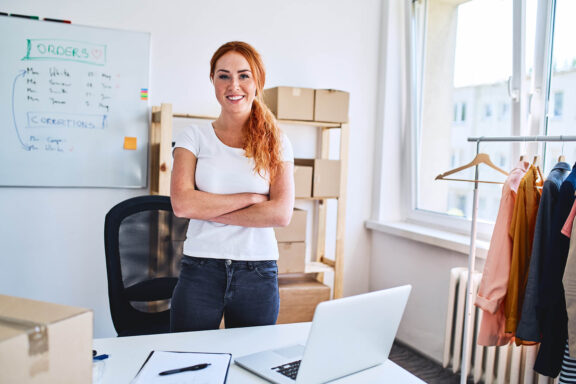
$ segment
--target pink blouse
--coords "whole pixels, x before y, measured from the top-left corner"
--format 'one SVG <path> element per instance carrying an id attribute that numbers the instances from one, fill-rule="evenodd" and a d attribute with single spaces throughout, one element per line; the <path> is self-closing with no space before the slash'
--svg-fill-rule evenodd
<path id="1" fill-rule="evenodd" d="M 508 344 L 512 336 L 505 333 L 504 300 L 506 296 L 511 262 L 513 244 L 509 232 L 510 224 L 512 219 L 517 190 L 522 179 L 531 164 L 527 162 L 519 162 L 509 175 L 503 187 L 501 202 L 485 264 L 483 273 L 475 303 L 483 312 L 478 337 L 478 344 L 486 346 L 499 346 Z"/>
<path id="2" fill-rule="evenodd" d="M 576 200 L 573 205 L 565 223 L 561 231 L 561 233 L 570 238 L 571 236 L 574 219 L 576 215 Z"/>

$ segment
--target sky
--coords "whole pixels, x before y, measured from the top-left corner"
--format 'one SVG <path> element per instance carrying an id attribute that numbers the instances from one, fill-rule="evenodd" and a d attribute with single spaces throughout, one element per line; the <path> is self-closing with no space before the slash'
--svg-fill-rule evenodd
<path id="1" fill-rule="evenodd" d="M 506 81 L 512 74 L 512 0 L 473 0 L 459 6 L 458 15 L 458 28 L 456 48 L 454 87 L 457 87 Z M 573 17 L 576 13 L 576 0 L 556 0 L 556 15 L 553 61 L 558 69 L 570 67 L 576 57 L 576 46 L 573 42 L 576 30 Z M 536 24 L 536 18 L 537 0 L 526 0 L 526 67 L 529 74 L 534 54 L 534 36 Z"/>

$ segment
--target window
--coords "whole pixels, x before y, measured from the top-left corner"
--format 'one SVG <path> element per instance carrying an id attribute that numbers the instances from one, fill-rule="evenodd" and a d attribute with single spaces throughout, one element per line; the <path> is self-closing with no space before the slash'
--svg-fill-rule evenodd
<path id="1" fill-rule="evenodd" d="M 500 109 L 499 120 L 505 120 L 509 118 L 510 106 L 509 102 L 505 101 L 500 104 Z"/>
<path id="2" fill-rule="evenodd" d="M 508 80 L 512 75 L 512 50 L 513 38 L 511 25 L 513 0 L 487 0 L 455 1 L 428 0 L 425 30 L 425 53 L 421 65 L 423 84 L 420 95 L 422 111 L 418 119 L 418 146 L 420 150 L 417 156 L 418 177 L 416 184 L 416 210 L 468 217 L 471 208 L 463 206 L 472 200 L 468 197 L 471 184 L 452 182 L 437 182 L 435 176 L 453 167 L 450 160 L 458 153 L 463 165 L 475 156 L 475 147 L 465 139 L 471 136 L 500 136 L 513 134 L 511 119 L 494 119 L 494 100 L 509 101 Z M 491 204 L 482 204 L 478 217 L 488 220 L 496 215 Z M 492 194 L 500 194 L 499 185 L 487 185 L 488 190 L 485 202 L 489 201 Z M 492 151 L 509 154 L 509 144 L 491 145 Z M 456 118 L 450 123 L 445 112 L 448 106 L 454 106 Z M 473 170 L 469 169 L 466 173 L 459 174 L 464 178 L 473 178 Z M 508 156 L 501 161 L 508 167 L 511 162 Z M 499 176 L 487 174 L 481 176 L 498 180 Z"/>
<path id="3" fill-rule="evenodd" d="M 562 116 L 563 112 L 563 91 L 559 91 L 554 93 L 553 102 L 553 117 L 557 118 Z"/>
<path id="4" fill-rule="evenodd" d="M 473 159 L 476 152 L 475 144 L 468 142 L 467 137 L 547 134 L 552 135 L 570 135 L 570 128 L 566 122 L 576 120 L 576 111 L 568 107 L 576 104 L 576 45 L 572 43 L 576 28 L 569 16 L 576 14 L 576 2 L 572 0 L 452 0 L 415 0 L 413 4 L 414 26 L 414 77 L 419 79 L 413 110 L 413 127 L 416 137 L 413 150 L 416 172 L 411 186 L 412 206 L 407 215 L 409 219 L 439 222 L 448 227 L 470 229 L 460 221 L 471 216 L 472 184 L 434 180 L 437 175 L 455 167 L 453 163 L 457 158 L 462 165 Z M 550 170 L 556 155 L 574 156 L 570 161 L 576 160 L 576 144 L 553 144 L 544 145 L 509 143 L 482 143 L 480 151 L 489 153 L 493 161 L 504 169 L 511 169 L 521 153 L 532 154 L 538 153 L 546 159 L 545 173 Z M 482 202 L 478 212 L 479 220 L 489 224 L 484 227 L 487 234 L 498 213 L 501 185 L 482 184 L 481 189 Z M 480 178 L 504 181 L 503 176 L 486 167 L 480 169 Z M 473 178 L 473 168 L 458 174 L 459 178 Z M 546 31 L 552 31 L 554 36 L 546 36 Z M 551 20 L 552 26 L 541 20 Z M 424 11 L 425 17 L 417 16 Z"/>
<path id="5" fill-rule="evenodd" d="M 545 125 L 545 135 L 574 135 L 574 122 L 576 118 L 576 46 L 573 42 L 576 31 L 576 26 L 572 17 L 576 12 L 576 0 L 555 0 L 555 13 L 553 29 L 551 64 L 549 84 L 549 97 Z M 549 170 L 558 159 L 558 155 L 564 155 L 567 161 L 572 165 L 576 160 L 576 143 L 548 143 L 546 147 L 545 170 Z"/>
<path id="6" fill-rule="evenodd" d="M 484 117 L 485 119 L 489 119 L 492 115 L 492 108 L 491 104 L 485 104 L 484 107 Z"/>

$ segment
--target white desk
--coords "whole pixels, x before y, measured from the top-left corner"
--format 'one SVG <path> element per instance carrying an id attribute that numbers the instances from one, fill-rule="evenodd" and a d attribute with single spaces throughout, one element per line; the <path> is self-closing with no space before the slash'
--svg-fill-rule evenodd
<path id="1" fill-rule="evenodd" d="M 228 375 L 227 383 L 232 384 L 259 383 L 269 383 L 233 363 L 234 358 L 267 349 L 275 348 L 298 343 L 305 344 L 311 323 L 298 323 L 269 326 L 208 331 L 141 336 L 117 338 L 95 339 L 93 345 L 99 354 L 110 354 L 105 364 L 104 374 L 100 383 L 104 384 L 129 383 L 134 377 L 151 350 L 207 352 L 223 352 L 232 353 L 232 361 Z M 338 380 L 332 383 L 395 383 L 420 384 L 424 382 L 392 362 L 388 361 L 381 365 Z"/>

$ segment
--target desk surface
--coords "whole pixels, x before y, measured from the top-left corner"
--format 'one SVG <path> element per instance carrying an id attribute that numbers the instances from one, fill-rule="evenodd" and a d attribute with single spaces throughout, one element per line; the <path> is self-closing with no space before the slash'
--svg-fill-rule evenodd
<path id="1" fill-rule="evenodd" d="M 263 350 L 281 347 L 293 344 L 305 344 L 310 327 L 310 323 L 297 323 L 269 326 L 216 330 L 210 331 L 179 333 L 116 338 L 95 339 L 93 345 L 99 354 L 110 354 L 105 364 L 103 375 L 99 383 L 105 384 L 118 383 L 129 383 L 134 377 L 151 350 L 206 352 L 223 352 L 232 353 L 232 361 L 228 375 L 227 383 L 232 384 L 259 383 L 268 383 L 233 363 L 234 358 Z M 389 360 L 381 365 L 338 380 L 332 383 L 408 383 L 420 384 L 424 382 Z"/>

